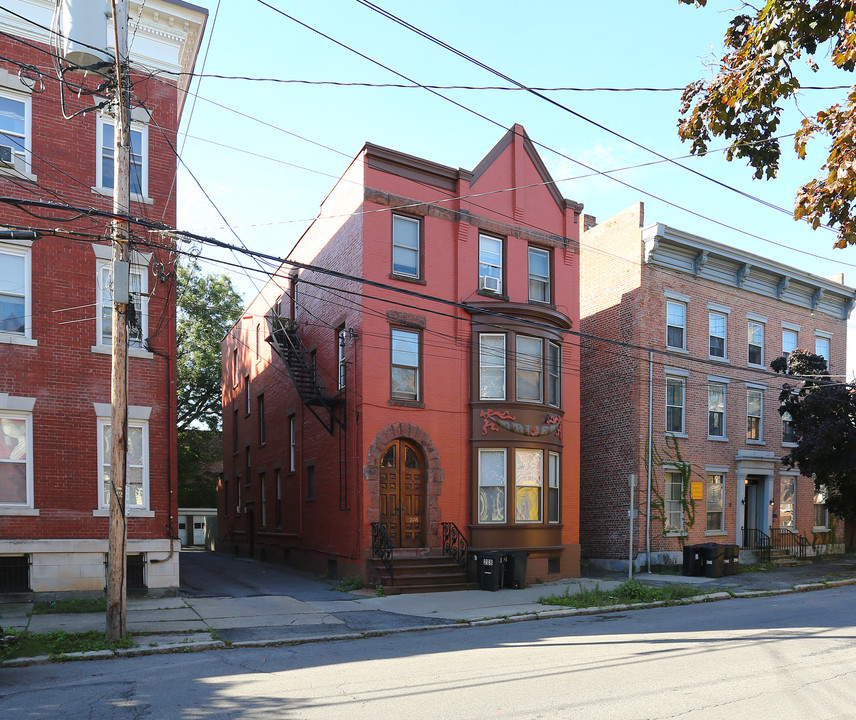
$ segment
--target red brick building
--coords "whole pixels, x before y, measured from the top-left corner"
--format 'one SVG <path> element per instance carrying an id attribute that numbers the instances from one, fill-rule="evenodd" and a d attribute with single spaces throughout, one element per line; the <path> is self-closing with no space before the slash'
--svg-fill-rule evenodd
<path id="1" fill-rule="evenodd" d="M 320 214 L 223 343 L 224 477 L 217 516 L 222 549 L 337 575 L 358 574 L 373 583 L 378 577 L 372 558 L 391 546 L 395 559 L 440 555 L 444 536 L 458 529 L 473 549 L 527 550 L 530 578 L 578 575 L 579 362 L 577 337 L 566 332 L 578 325 L 578 204 L 562 198 L 523 128 L 515 125 L 472 171 L 455 169 L 367 143 L 323 203 Z"/>
<path id="2" fill-rule="evenodd" d="M 54 0 L 3 3 L 0 16 L 0 196 L 84 209 L 80 211 L 0 203 L 0 562 L 0 591 L 100 591 L 104 589 L 108 528 L 112 282 L 107 217 L 86 214 L 85 210 L 112 211 L 114 119 L 106 107 L 79 114 L 105 100 L 106 88 L 98 88 L 98 73 L 66 72 L 64 85 L 55 72 L 56 33 L 51 31 Z M 130 287 L 136 318 L 130 327 L 127 513 L 129 584 L 160 588 L 177 586 L 175 380 L 175 259 L 169 239 L 135 225 L 133 235 Z M 131 2 L 133 80 L 131 214 L 175 225 L 175 139 L 187 81 L 176 82 L 174 74 L 156 78 L 151 72 L 192 70 L 208 11 L 177 0 Z M 10 228 L 35 228 L 40 233 L 10 232 Z"/>
<path id="3" fill-rule="evenodd" d="M 629 478 L 636 475 L 639 516 L 633 531 L 633 557 L 637 564 L 679 562 L 683 545 L 713 542 L 750 548 L 764 545 L 787 546 L 806 538 L 807 554 L 841 548 L 843 528 L 827 511 L 811 480 L 783 467 L 779 459 L 789 452 L 789 425 L 777 412 L 782 380 L 769 370 L 770 361 L 799 347 L 825 356 L 833 376 L 845 376 L 846 324 L 856 293 L 839 279 L 827 279 L 659 224 L 645 226 L 641 203 L 600 224 L 588 217 L 581 241 L 581 330 L 596 338 L 583 341 L 582 418 L 582 555 L 591 562 L 627 567 L 629 552 Z"/>

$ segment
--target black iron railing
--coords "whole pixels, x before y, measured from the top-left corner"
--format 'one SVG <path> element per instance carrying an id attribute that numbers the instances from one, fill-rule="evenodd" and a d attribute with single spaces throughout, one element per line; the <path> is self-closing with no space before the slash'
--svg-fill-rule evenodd
<path id="1" fill-rule="evenodd" d="M 468 561 L 469 543 L 463 534 L 453 522 L 441 522 L 442 538 L 442 550 L 445 555 L 452 557 L 465 572 L 468 572 Z"/>
<path id="2" fill-rule="evenodd" d="M 773 547 L 777 549 L 784 549 L 793 557 L 800 559 L 806 559 L 808 549 L 811 545 L 805 536 L 801 535 L 789 527 L 780 527 L 772 529 L 772 535 Z"/>
<path id="3" fill-rule="evenodd" d="M 393 562 L 393 551 L 394 545 L 388 533 L 384 523 L 378 522 L 371 523 L 372 535 L 372 556 L 382 561 L 390 578 L 390 584 L 394 585 Z"/>
<path id="4" fill-rule="evenodd" d="M 770 536 L 760 530 L 754 529 L 744 529 L 744 548 L 748 549 L 756 554 L 760 562 L 770 562 L 770 552 L 772 544 Z"/>

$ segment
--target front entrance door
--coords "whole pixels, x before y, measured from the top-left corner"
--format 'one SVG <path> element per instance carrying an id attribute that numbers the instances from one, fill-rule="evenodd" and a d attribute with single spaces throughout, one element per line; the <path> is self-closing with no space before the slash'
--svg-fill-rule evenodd
<path id="1" fill-rule="evenodd" d="M 765 476 L 749 475 L 745 478 L 744 491 L 744 545 L 748 545 L 757 540 L 754 530 L 760 531 L 766 534 L 769 533 L 768 510 L 765 493 L 766 487 L 766 480 Z"/>
<path id="2" fill-rule="evenodd" d="M 424 460 L 421 452 L 416 444 L 400 437 L 388 444 L 384 449 L 381 455 L 379 483 L 380 503 L 380 521 L 384 523 L 395 547 L 425 547 L 424 527 L 425 483 Z"/>

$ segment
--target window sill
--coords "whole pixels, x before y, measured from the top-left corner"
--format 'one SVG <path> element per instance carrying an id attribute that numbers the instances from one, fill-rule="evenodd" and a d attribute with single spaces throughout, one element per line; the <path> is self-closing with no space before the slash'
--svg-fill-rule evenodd
<path id="1" fill-rule="evenodd" d="M 427 283 L 424 279 L 417 277 L 403 275 L 395 273 L 390 273 L 388 277 L 392 280 L 416 284 L 421 285 L 427 285 Z"/>
<path id="2" fill-rule="evenodd" d="M 827 533 L 831 531 L 831 528 L 824 526 L 816 526 L 812 527 L 812 532 L 819 533 Z"/>
<path id="3" fill-rule="evenodd" d="M 151 518 L 155 518 L 155 512 L 148 510 L 127 509 L 126 507 L 126 517 Z M 110 517 L 110 510 L 102 508 L 100 509 L 92 510 L 92 517 Z"/>
<path id="4" fill-rule="evenodd" d="M 798 443 L 788 442 L 784 442 L 783 440 L 782 445 L 783 447 L 794 448 L 799 447 Z"/>
<path id="5" fill-rule="evenodd" d="M 134 193 L 130 194 L 130 201 L 148 205 L 154 205 L 154 200 L 150 197 L 144 196 Z M 91 191 L 95 194 L 107 197 L 113 197 L 115 191 L 111 188 L 95 187 L 91 187 Z"/>
<path id="6" fill-rule="evenodd" d="M 422 402 L 418 401 L 413 401 L 397 399 L 389 399 L 389 405 L 420 409 L 424 409 L 426 405 Z"/>
<path id="7" fill-rule="evenodd" d="M 665 435 L 667 437 L 683 438 L 688 439 L 689 437 L 687 433 L 670 432 L 666 432 Z"/>
<path id="8" fill-rule="evenodd" d="M 729 441 L 728 437 L 722 436 L 714 436 L 708 435 L 707 438 L 709 441 L 722 442 L 729 442 Z"/>
<path id="9" fill-rule="evenodd" d="M 706 537 L 723 536 L 727 536 L 729 532 L 721 530 L 719 531 L 705 531 L 704 535 Z"/>
<path id="10" fill-rule="evenodd" d="M 688 537 L 688 533 L 685 531 L 664 531 L 664 537 L 675 538 Z"/>
<path id="11" fill-rule="evenodd" d="M 40 510 L 26 507 L 12 507 L 14 506 L 4 507 L 0 506 L 0 516 L 27 516 L 36 517 L 40 515 Z"/>
<path id="12" fill-rule="evenodd" d="M 556 308 L 555 304 L 549 301 L 542 301 L 530 298 L 528 298 L 528 304 L 542 307 L 546 307 L 555 310 Z"/>
<path id="13" fill-rule="evenodd" d="M 760 364 L 748 362 L 746 366 L 753 368 L 757 368 L 766 369 L 764 364 Z"/>
<path id="14" fill-rule="evenodd" d="M 37 347 L 38 343 L 37 340 L 18 334 L 14 333 L 0 332 L 0 344 L 7 344 L 33 347 Z"/>
<path id="15" fill-rule="evenodd" d="M 38 182 L 37 176 L 29 172 L 17 169 L 13 167 L 0 166 L 0 176 L 5 176 L 20 180 L 36 183 Z"/>
<path id="16" fill-rule="evenodd" d="M 755 440 L 747 439 L 745 444 L 752 445 L 766 445 L 766 442 L 762 440 Z"/>
<path id="17" fill-rule="evenodd" d="M 730 359 L 716 356 L 709 356 L 709 360 L 711 361 L 718 362 L 725 364 L 730 364 Z"/>
<path id="18" fill-rule="evenodd" d="M 689 350 L 685 348 L 681 348 L 669 346 L 667 345 L 666 347 L 667 351 L 672 352 L 685 354 L 689 355 Z"/>
<path id="19" fill-rule="evenodd" d="M 131 357 L 145 359 L 154 359 L 154 354 L 140 348 L 128 347 L 128 356 Z M 94 345 L 90 348 L 92 352 L 98 354 L 112 355 L 112 345 Z"/>
<path id="20" fill-rule="evenodd" d="M 507 302 L 510 300 L 509 296 L 501 293 L 492 292 L 488 290 L 482 289 L 478 289 L 476 292 L 478 295 L 490 298 L 501 300 Z"/>

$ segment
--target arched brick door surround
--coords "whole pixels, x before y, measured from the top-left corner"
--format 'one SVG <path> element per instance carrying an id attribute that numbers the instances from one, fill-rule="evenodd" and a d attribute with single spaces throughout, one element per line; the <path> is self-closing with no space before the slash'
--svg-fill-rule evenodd
<path id="1" fill-rule="evenodd" d="M 428 433 L 420 427 L 409 423 L 394 423 L 387 426 L 376 435 L 369 449 L 363 471 L 369 502 L 367 513 L 368 522 L 378 522 L 380 518 L 379 497 L 379 469 L 382 451 L 389 443 L 398 438 L 406 438 L 418 444 L 422 451 L 426 466 L 426 547 L 439 546 L 441 542 L 439 531 L 440 514 L 439 509 L 439 498 L 444 477 L 444 472 L 441 466 L 439 453 L 434 442 Z"/>

